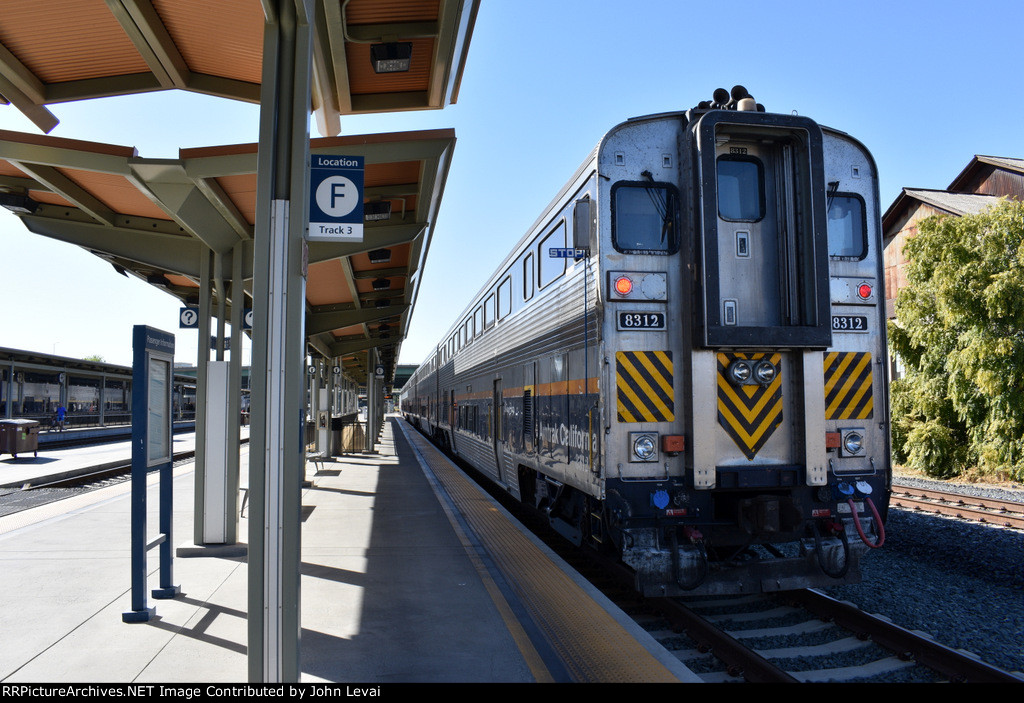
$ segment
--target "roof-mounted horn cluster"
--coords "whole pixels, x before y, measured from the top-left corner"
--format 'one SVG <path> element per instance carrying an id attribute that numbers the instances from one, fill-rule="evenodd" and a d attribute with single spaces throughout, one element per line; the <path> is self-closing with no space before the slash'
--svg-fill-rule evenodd
<path id="1" fill-rule="evenodd" d="M 695 109 L 699 110 L 720 109 L 731 110 L 764 112 L 765 108 L 760 103 L 756 103 L 754 99 L 742 85 L 735 85 L 730 92 L 721 87 L 714 91 L 712 101 L 701 101 Z"/>

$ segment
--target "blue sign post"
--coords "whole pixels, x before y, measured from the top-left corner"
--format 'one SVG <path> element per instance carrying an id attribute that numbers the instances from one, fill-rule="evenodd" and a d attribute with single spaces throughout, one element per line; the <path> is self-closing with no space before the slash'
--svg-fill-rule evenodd
<path id="1" fill-rule="evenodd" d="M 123 622 L 146 622 L 155 614 L 155 608 L 147 607 L 146 592 L 147 571 L 146 552 L 153 547 L 159 546 L 159 588 L 152 591 L 153 599 L 174 598 L 181 590 L 172 584 L 172 466 L 173 446 L 172 411 L 174 335 L 142 325 L 135 325 L 133 331 L 131 518 L 131 610 L 122 614 Z M 150 470 L 159 470 L 159 537 L 147 543 L 147 475 Z"/>
<path id="2" fill-rule="evenodd" d="M 310 195 L 309 222 L 307 236 L 308 241 L 362 242 L 364 217 L 363 195 L 364 187 L 364 157 L 315 154 L 311 154 L 310 169 Z"/>

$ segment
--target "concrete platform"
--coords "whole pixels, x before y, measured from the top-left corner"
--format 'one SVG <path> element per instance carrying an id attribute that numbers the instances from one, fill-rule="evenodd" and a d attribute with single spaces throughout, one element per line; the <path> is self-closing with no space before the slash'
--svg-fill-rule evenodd
<path id="1" fill-rule="evenodd" d="M 301 606 L 301 682 L 522 682 L 563 680 L 570 667 L 554 665 L 518 613 L 523 608 L 481 560 L 480 542 L 453 504 L 404 434 L 401 420 L 389 420 L 377 455 L 352 455 L 323 463 L 323 470 L 306 474 L 313 484 L 303 491 Z M 247 681 L 247 570 L 244 558 L 175 558 L 173 583 L 180 585 L 182 595 L 170 600 L 149 600 L 157 615 L 148 623 L 123 624 L 121 614 L 130 609 L 129 499 L 127 483 L 0 518 L 0 627 L 5 643 L 0 650 L 0 681 L 8 685 L 25 682 L 108 683 L 238 683 Z M 193 465 L 176 468 L 174 544 L 189 543 L 192 529 Z M 697 681 L 678 661 L 653 653 L 650 667 L 630 666 L 657 681 Z M 618 612 L 609 621 L 647 647 L 644 633 Z M 150 533 L 155 533 L 156 483 L 150 485 Z M 156 586 L 156 550 L 149 552 L 150 589 Z M 242 514 L 239 535 L 246 535 L 248 507 Z"/>

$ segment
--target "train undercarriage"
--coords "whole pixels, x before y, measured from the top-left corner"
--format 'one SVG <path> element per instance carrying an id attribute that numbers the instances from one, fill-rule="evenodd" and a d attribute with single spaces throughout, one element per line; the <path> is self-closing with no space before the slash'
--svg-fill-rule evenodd
<path id="1" fill-rule="evenodd" d="M 860 558 L 873 547 L 880 546 L 884 531 L 878 516 L 860 515 L 853 521 L 848 503 L 827 500 L 832 491 L 806 487 L 791 491 L 719 491 L 701 496 L 702 507 L 690 505 L 686 510 L 711 516 L 700 520 L 672 517 L 638 507 L 640 501 L 627 499 L 622 490 L 610 488 L 603 502 L 525 467 L 519 467 L 523 501 L 543 512 L 554 530 L 577 546 L 613 554 L 634 572 L 636 589 L 646 597 L 770 592 L 853 583 L 860 580 Z M 869 512 L 862 501 L 852 509 Z M 671 485 L 654 491 L 671 492 Z"/>

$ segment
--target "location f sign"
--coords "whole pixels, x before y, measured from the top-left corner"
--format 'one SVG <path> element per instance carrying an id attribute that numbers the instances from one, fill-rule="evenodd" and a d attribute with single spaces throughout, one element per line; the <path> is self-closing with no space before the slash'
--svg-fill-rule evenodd
<path id="1" fill-rule="evenodd" d="M 359 242 L 363 241 L 363 222 L 364 218 L 363 195 L 364 157 L 312 154 L 310 165 L 310 217 L 307 236 L 308 241 Z"/>

